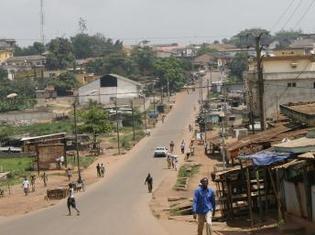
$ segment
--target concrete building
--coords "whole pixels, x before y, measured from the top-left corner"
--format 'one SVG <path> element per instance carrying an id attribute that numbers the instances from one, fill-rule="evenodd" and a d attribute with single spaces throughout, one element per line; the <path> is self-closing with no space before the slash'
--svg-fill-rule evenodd
<path id="1" fill-rule="evenodd" d="M 91 82 L 79 88 L 78 92 L 79 94 L 79 101 L 80 105 L 86 104 L 91 100 L 96 101 L 102 104 L 108 104 L 113 103 L 116 99 L 121 100 L 125 99 L 130 100 L 128 99 L 139 97 L 141 94 L 142 88 L 142 84 L 118 75 L 114 74 L 107 74 L 98 79 Z"/>
<path id="2" fill-rule="evenodd" d="M 15 44 L 15 40 L 11 39 L 0 39 L 0 64 L 7 60 L 8 59 L 12 57 L 13 57 L 13 51 Z"/>
<path id="3" fill-rule="evenodd" d="M 314 55 L 301 55 L 287 53 L 283 56 L 263 57 L 263 62 L 264 96 L 264 107 L 265 117 L 268 119 L 277 119 L 279 112 L 279 106 L 282 104 L 286 104 L 292 102 L 309 101 L 313 101 L 315 96 L 315 59 Z M 252 109 L 255 116 L 259 116 L 260 111 L 259 100 L 257 72 L 256 73 L 255 62 L 249 65 L 249 70 L 245 75 L 245 85 L 247 102 L 249 105 L 252 96 Z"/>
<path id="4" fill-rule="evenodd" d="M 18 73 L 21 73 L 29 71 L 33 71 L 35 77 L 36 76 L 37 76 L 38 71 L 37 70 L 43 71 L 46 61 L 46 57 L 39 55 L 33 55 L 31 56 L 21 56 L 11 57 L 4 61 L 4 62 L 0 63 L 1 68 L 7 70 L 8 72 L 8 78 L 12 80 L 18 77 Z"/>

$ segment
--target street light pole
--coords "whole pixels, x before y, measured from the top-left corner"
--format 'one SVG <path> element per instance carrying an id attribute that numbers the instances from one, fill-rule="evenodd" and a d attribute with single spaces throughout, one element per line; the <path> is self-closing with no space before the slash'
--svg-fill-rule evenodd
<path id="1" fill-rule="evenodd" d="M 74 126 L 75 138 L 76 146 L 75 144 L 76 150 L 77 159 L 78 175 L 78 180 L 80 183 L 82 179 L 81 176 L 80 161 L 79 148 L 78 141 L 77 124 L 77 105 L 76 107 L 77 103 L 77 98 L 76 96 L 74 103 L 73 102 L 74 116 Z"/>

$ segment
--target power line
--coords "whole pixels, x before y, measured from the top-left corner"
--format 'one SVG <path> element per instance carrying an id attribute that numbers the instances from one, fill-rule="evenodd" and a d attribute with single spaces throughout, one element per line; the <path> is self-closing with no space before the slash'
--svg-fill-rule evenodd
<path id="1" fill-rule="evenodd" d="M 298 27 L 307 14 L 309 13 L 313 6 L 315 2 L 315 0 L 311 0 L 311 2 L 305 10 L 300 18 L 295 25 L 294 28 Z"/>
<path id="2" fill-rule="evenodd" d="M 288 6 L 283 12 L 271 28 L 271 31 L 278 25 L 283 18 L 288 12 L 293 4 L 296 0 L 292 0 Z"/>
<path id="3" fill-rule="evenodd" d="M 303 2 L 303 0 L 299 0 L 299 1 L 295 8 L 285 23 L 281 29 L 281 30 L 285 30 L 284 29 L 289 23 L 292 19 L 298 10 L 301 6 Z"/>

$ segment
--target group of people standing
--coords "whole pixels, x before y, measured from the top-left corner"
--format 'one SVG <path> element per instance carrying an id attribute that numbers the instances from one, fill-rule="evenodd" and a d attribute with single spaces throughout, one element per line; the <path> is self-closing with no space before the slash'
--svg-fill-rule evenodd
<path id="1" fill-rule="evenodd" d="M 105 167 L 103 163 L 99 164 L 99 162 L 96 167 L 97 173 L 97 177 L 104 177 L 105 173 Z"/>

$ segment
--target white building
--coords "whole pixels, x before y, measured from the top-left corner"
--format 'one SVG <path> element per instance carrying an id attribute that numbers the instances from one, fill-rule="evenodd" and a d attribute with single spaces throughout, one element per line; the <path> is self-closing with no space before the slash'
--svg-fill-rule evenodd
<path id="1" fill-rule="evenodd" d="M 141 95 L 142 85 L 139 83 L 121 76 L 114 74 L 107 74 L 79 88 L 78 92 L 79 96 L 79 101 L 80 105 L 87 104 L 90 100 L 95 101 L 101 104 L 108 104 L 114 102 L 117 98 L 118 100 L 123 99 L 129 99 L 138 97 Z"/>
<path id="2" fill-rule="evenodd" d="M 311 101 L 315 100 L 315 55 L 305 55 L 296 51 L 291 53 L 285 52 L 280 55 L 269 57 L 265 57 L 263 60 L 264 99 L 264 107 L 265 117 L 271 119 L 277 119 L 279 112 L 279 106 L 282 104 L 287 104 L 291 102 Z M 248 72 L 245 77 L 245 86 L 247 93 L 248 104 L 250 104 L 250 97 L 252 97 L 252 108 L 255 116 L 259 116 L 260 111 L 258 87 L 257 74 L 254 62 L 250 67 Z"/>

